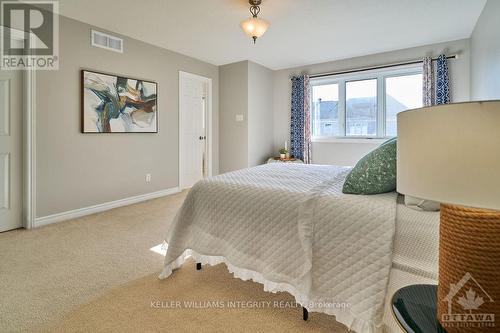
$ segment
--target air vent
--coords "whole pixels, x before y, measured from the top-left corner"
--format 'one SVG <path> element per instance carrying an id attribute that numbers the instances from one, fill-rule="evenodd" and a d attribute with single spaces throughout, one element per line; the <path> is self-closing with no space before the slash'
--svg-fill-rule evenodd
<path id="1" fill-rule="evenodd" d="M 123 39 L 101 32 L 95 30 L 91 30 L 91 45 L 93 46 L 102 48 L 121 53 L 123 53 Z"/>

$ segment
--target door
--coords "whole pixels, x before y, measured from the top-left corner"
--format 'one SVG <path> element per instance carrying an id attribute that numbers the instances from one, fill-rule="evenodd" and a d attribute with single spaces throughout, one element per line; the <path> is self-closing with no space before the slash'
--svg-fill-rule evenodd
<path id="1" fill-rule="evenodd" d="M 0 70 L 0 232 L 8 230 L 22 227 L 22 71 L 18 70 L 12 71 L 4 71 Z"/>
<path id="2" fill-rule="evenodd" d="M 209 79 L 188 73 L 180 72 L 179 81 L 179 101 L 180 143 L 179 147 L 180 151 L 179 181 L 181 189 L 190 188 L 197 182 L 208 175 L 207 171 L 208 159 L 208 116 L 207 112 L 208 108 L 208 90 Z"/>

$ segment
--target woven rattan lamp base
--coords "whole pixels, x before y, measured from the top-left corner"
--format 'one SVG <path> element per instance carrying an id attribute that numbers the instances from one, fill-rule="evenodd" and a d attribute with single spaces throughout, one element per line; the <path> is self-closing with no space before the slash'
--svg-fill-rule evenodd
<path id="1" fill-rule="evenodd" d="M 441 204 L 439 263 L 438 318 L 442 325 L 449 333 L 460 332 L 500 332 L 500 211 L 496 211 Z"/>

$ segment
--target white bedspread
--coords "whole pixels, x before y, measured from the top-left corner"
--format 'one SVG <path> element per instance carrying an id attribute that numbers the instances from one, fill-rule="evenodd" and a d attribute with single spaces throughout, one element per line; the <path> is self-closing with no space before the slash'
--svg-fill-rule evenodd
<path id="1" fill-rule="evenodd" d="M 252 168 L 236 171 L 201 181 L 191 189 L 166 238 L 168 249 L 165 260 L 165 268 L 159 277 L 166 278 L 191 255 L 198 262 L 213 264 L 224 262 L 235 276 L 244 279 L 251 279 L 264 285 L 265 291 L 289 291 L 298 302 L 310 310 L 335 315 L 337 320 L 358 333 L 381 331 L 384 302 L 391 265 L 396 212 L 396 193 L 367 196 L 347 195 L 340 191 L 349 168 L 293 164 L 268 164 Z"/>
<path id="2" fill-rule="evenodd" d="M 439 212 L 427 211 L 417 211 L 406 206 L 398 202 L 397 206 L 396 225 L 394 244 L 393 267 L 413 274 L 431 279 L 438 280 L 439 237 Z"/>

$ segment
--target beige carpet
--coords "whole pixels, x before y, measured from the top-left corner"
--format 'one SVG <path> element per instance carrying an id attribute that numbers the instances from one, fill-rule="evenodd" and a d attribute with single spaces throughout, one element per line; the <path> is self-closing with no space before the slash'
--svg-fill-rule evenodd
<path id="1" fill-rule="evenodd" d="M 149 249 L 161 243 L 168 226 L 185 197 L 183 193 L 29 231 L 17 230 L 0 234 L 0 332 L 36 331 L 51 332 L 156 332 L 160 331 L 195 332 L 347 332 L 346 328 L 329 316 L 312 313 L 308 322 L 301 321 L 301 307 L 294 307 L 293 298 L 287 293 L 264 293 L 262 285 L 233 278 L 224 265 L 205 267 L 200 271 L 196 271 L 193 263 L 187 263 L 166 280 L 160 281 L 157 276 L 162 267 L 163 256 Z"/>

